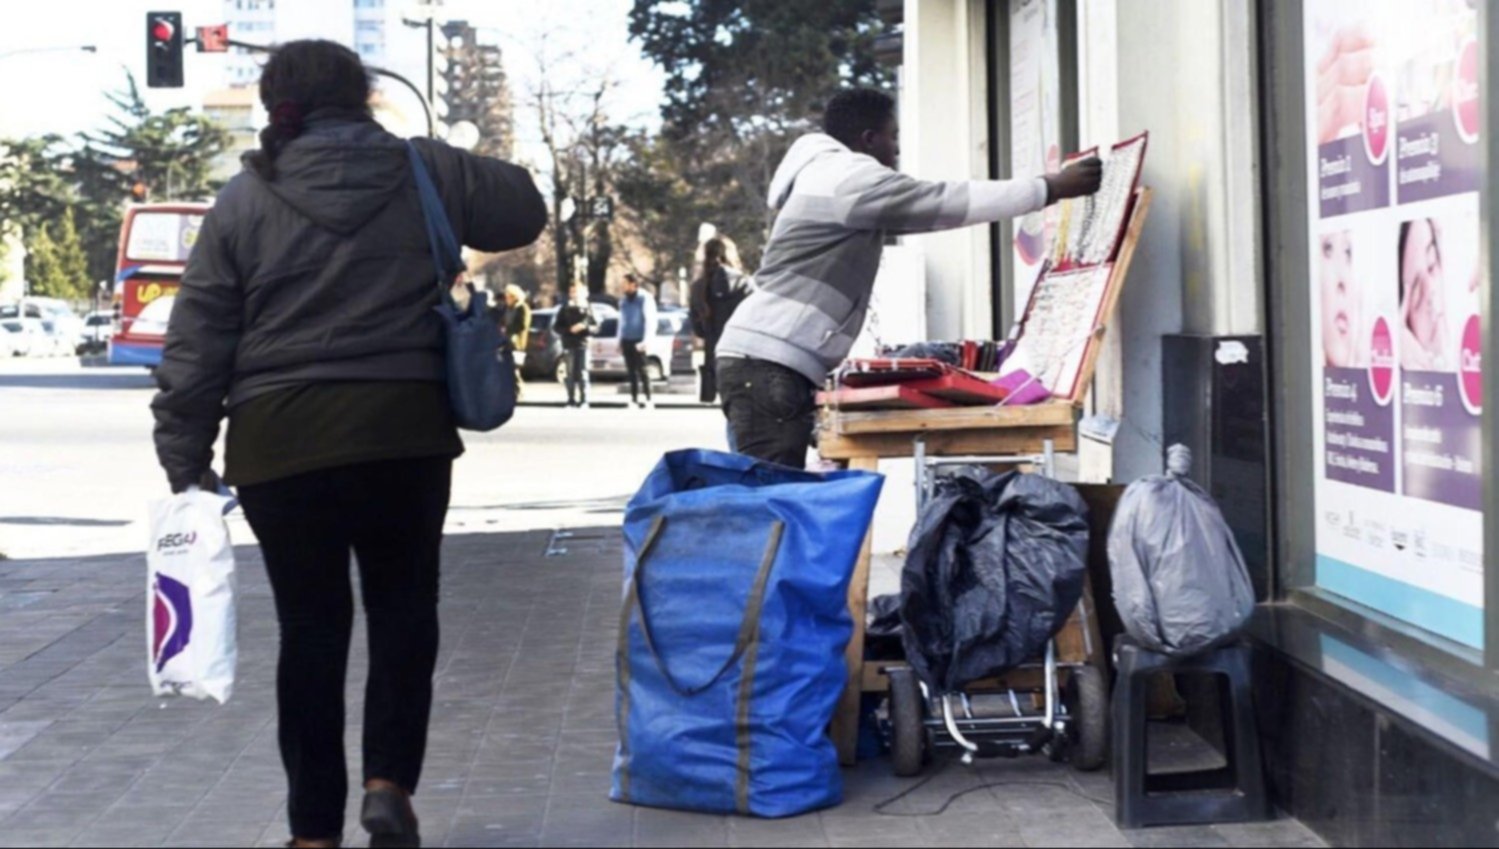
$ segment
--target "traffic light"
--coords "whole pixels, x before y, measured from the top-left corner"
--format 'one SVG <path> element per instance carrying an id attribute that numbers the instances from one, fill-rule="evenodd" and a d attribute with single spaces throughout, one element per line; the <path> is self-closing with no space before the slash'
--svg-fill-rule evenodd
<path id="1" fill-rule="evenodd" d="M 147 31 L 147 85 L 151 88 L 179 88 L 184 85 L 183 64 L 183 46 L 182 15 L 177 12 L 149 12 L 146 17 Z"/>

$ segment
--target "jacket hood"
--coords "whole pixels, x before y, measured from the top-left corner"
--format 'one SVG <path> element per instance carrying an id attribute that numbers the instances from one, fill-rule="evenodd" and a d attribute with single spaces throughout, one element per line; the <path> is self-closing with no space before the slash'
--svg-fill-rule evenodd
<path id="1" fill-rule="evenodd" d="M 275 178 L 266 184 L 271 192 L 319 226 L 343 235 L 352 234 L 377 214 L 408 183 L 410 167 L 405 145 L 371 119 L 336 114 L 327 116 L 315 111 L 309 118 L 304 133 L 286 144 L 275 160 Z"/>
<path id="2" fill-rule="evenodd" d="M 802 171 L 818 158 L 826 155 L 850 152 L 849 148 L 829 135 L 822 133 L 813 133 L 801 137 L 793 144 L 777 169 L 771 183 L 767 199 L 771 208 L 779 209 L 786 203 L 793 189 L 795 181 Z"/>

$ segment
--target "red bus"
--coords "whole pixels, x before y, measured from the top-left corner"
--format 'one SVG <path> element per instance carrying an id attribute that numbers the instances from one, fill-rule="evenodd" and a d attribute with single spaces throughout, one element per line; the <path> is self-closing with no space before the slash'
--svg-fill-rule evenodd
<path id="1" fill-rule="evenodd" d="M 210 205 L 205 203 L 134 204 L 127 208 L 122 224 L 113 294 L 115 317 L 114 333 L 109 345 L 109 364 L 154 367 L 160 364 L 169 318 L 188 258 Z"/>

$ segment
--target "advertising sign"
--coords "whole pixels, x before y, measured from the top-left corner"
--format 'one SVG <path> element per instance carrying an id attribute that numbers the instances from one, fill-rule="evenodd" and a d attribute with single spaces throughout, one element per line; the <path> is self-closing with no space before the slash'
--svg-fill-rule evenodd
<path id="1" fill-rule="evenodd" d="M 1479 190 L 1481 185 L 1478 33 L 1475 0 L 1309 0 L 1305 5 L 1305 72 L 1311 261 L 1308 270 L 1313 357 L 1317 586 L 1472 647 L 1483 645 L 1481 347 Z"/>
<path id="2" fill-rule="evenodd" d="M 1059 171 L 1062 165 L 1061 128 L 1060 57 L 1057 0 L 1009 0 L 1010 126 L 1010 174 L 1017 178 Z M 1056 206 L 1030 214 L 1015 222 L 1013 243 L 1014 293 L 1017 311 L 1028 302 L 1056 228 Z"/>

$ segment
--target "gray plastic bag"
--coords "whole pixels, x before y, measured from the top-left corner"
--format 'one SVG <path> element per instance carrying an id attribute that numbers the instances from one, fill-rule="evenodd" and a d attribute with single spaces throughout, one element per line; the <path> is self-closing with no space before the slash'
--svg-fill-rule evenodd
<path id="1" fill-rule="evenodd" d="M 1210 496 L 1188 478 L 1191 462 L 1190 450 L 1177 444 L 1168 450 L 1168 474 L 1140 479 L 1128 487 L 1118 507 L 1109 536 L 1108 549 L 1116 607 L 1129 636 L 1146 648 L 1176 657 L 1204 652 L 1237 636 L 1251 615 L 1255 603 L 1253 589 L 1241 552 L 1217 505 Z"/>

